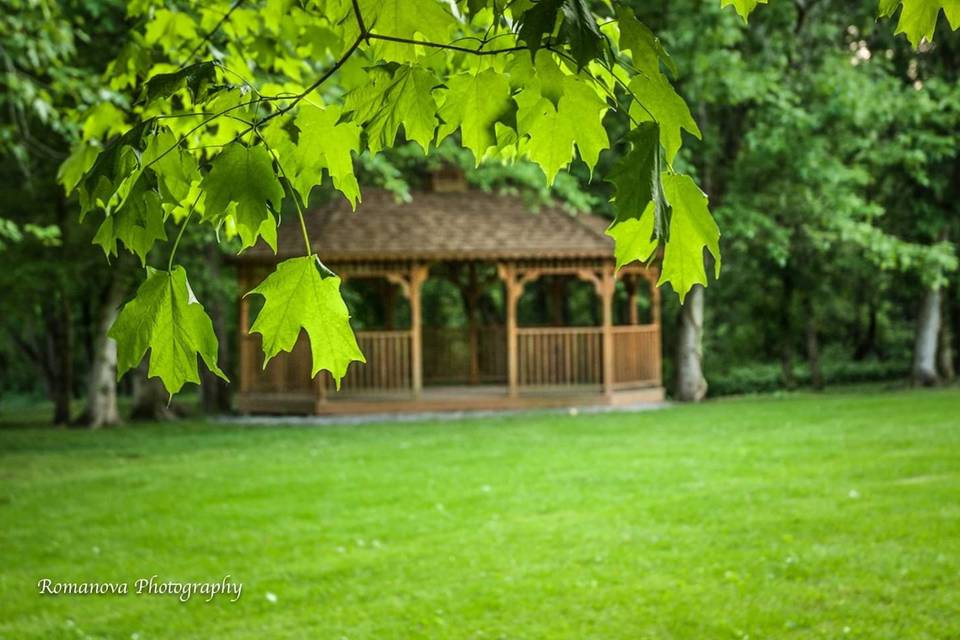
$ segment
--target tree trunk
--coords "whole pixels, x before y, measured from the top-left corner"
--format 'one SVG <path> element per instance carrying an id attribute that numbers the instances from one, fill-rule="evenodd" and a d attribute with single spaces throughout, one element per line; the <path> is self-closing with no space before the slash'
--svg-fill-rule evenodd
<path id="1" fill-rule="evenodd" d="M 938 357 L 939 371 L 943 380 L 951 383 L 956 377 L 956 371 L 954 357 L 953 331 L 951 321 L 951 314 L 944 304 L 940 333 L 938 345 Z"/>
<path id="2" fill-rule="evenodd" d="M 952 353 L 952 363 L 956 372 L 957 365 L 960 361 L 960 349 L 958 349 L 958 336 L 960 336 L 960 282 L 954 280 L 952 285 L 953 289 L 946 301 L 945 307 L 947 311 L 947 316 L 951 322 L 950 341 L 953 348 Z"/>
<path id="3" fill-rule="evenodd" d="M 877 341 L 877 331 L 878 309 L 875 302 L 872 297 L 868 302 L 867 311 L 867 327 L 866 331 L 857 341 L 857 345 L 852 358 L 857 361 L 861 361 L 877 353 L 876 343 Z"/>
<path id="4" fill-rule="evenodd" d="M 61 291 L 55 294 L 54 308 L 48 311 L 46 322 L 46 358 L 47 386 L 54 405 L 53 424 L 58 425 L 69 425 L 71 412 L 70 408 L 73 388 L 73 329 L 69 303 Z"/>
<path id="5" fill-rule="evenodd" d="M 117 404 L 117 392 L 116 369 L 117 349 L 116 342 L 106 335 L 115 320 L 126 289 L 123 282 L 123 278 L 113 275 L 97 315 L 93 355 L 87 388 L 87 405 L 84 414 L 77 423 L 93 428 L 118 424 L 120 420 Z"/>
<path id="6" fill-rule="evenodd" d="M 155 421 L 162 421 L 174 419 L 176 414 L 169 405 L 169 396 L 159 378 L 147 378 L 148 365 L 143 362 L 137 369 L 138 376 L 135 380 L 134 397 L 134 405 L 130 416 L 132 420 Z"/>
<path id="7" fill-rule="evenodd" d="M 793 368 L 793 344 L 794 340 L 791 313 L 794 289 L 793 274 L 788 263 L 782 272 L 782 296 L 779 322 L 780 326 L 781 358 L 782 374 L 784 385 L 787 389 L 794 389 L 796 385 L 796 379 Z"/>
<path id="8" fill-rule="evenodd" d="M 816 390 L 822 390 L 824 387 L 824 382 L 820 365 L 820 360 L 818 330 L 818 325 L 814 309 L 814 305 L 810 302 L 807 307 L 806 320 L 806 348 L 807 356 L 810 372 L 811 385 Z"/>
<path id="9" fill-rule="evenodd" d="M 697 402 L 705 397 L 708 385 L 702 371 L 702 351 L 704 304 L 704 288 L 697 283 L 689 292 L 681 309 L 678 323 L 676 377 L 676 396 L 678 400 L 686 402 Z"/>
<path id="10" fill-rule="evenodd" d="M 53 424 L 58 425 L 68 425 L 70 421 L 74 379 L 73 372 L 73 318 L 70 302 L 62 286 L 53 285 L 51 293 L 52 309 L 44 309 L 46 334 L 44 370 L 46 374 L 48 388 L 54 404 Z M 67 246 L 69 210 L 64 190 L 56 190 L 55 207 L 61 241 Z"/>
<path id="11" fill-rule="evenodd" d="M 932 288 L 927 290 L 924 296 L 918 319 L 914 352 L 913 373 L 914 384 L 920 386 L 930 386 L 939 383 L 936 364 L 938 336 L 941 322 L 941 292 L 939 288 Z"/>
<path id="12" fill-rule="evenodd" d="M 810 367 L 810 385 L 819 392 L 823 387 L 823 372 L 820 368 L 820 328 L 817 319 L 817 306 L 812 293 L 808 293 L 804 298 L 804 315 L 806 315 L 805 326 L 807 353 L 807 362 Z"/>

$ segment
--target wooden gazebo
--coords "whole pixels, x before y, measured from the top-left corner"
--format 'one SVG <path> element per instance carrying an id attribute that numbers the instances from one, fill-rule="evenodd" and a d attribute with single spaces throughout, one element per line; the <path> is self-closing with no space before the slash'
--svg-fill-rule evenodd
<path id="1" fill-rule="evenodd" d="M 633 265 L 615 272 L 612 241 L 603 233 L 608 221 L 594 215 L 572 215 L 559 208 L 532 209 L 519 197 L 472 191 L 434 177 L 432 190 L 414 193 L 411 202 L 401 204 L 389 192 L 367 189 L 355 214 L 344 201 L 307 214 L 308 230 L 318 256 L 343 279 L 345 289 L 358 282 L 378 280 L 378 287 L 364 289 L 389 318 L 376 327 L 354 327 L 367 364 L 352 364 L 338 392 L 322 371 L 316 380 L 310 380 L 310 348 L 304 333 L 291 353 L 278 356 L 263 369 L 258 335 L 248 333 L 254 311 L 249 297 L 240 301 L 239 410 L 246 413 L 343 413 L 418 410 L 462 410 L 623 404 L 662 401 L 660 308 L 656 268 Z M 591 287 L 599 304 L 592 326 L 565 325 L 563 312 L 531 327 L 518 320 L 518 308 L 526 289 L 536 282 L 562 310 L 572 286 Z M 277 255 L 259 245 L 236 259 L 242 291 L 261 281 L 279 260 L 303 254 L 299 225 L 281 224 Z M 466 323 L 458 327 L 432 327 L 423 310 L 423 284 L 431 278 L 448 278 L 455 274 L 465 308 Z M 493 322 L 478 319 L 477 302 L 483 296 L 496 311 Z M 526 302 L 527 316 L 543 317 L 536 305 Z M 405 326 L 397 328 L 392 320 L 399 316 Z M 393 312 L 405 300 L 404 314 Z"/>

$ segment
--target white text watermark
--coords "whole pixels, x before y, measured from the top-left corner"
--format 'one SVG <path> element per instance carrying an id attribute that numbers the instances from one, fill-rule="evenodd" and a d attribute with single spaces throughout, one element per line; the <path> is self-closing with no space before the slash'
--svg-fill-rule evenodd
<path id="1" fill-rule="evenodd" d="M 161 580 L 157 574 L 149 577 L 143 577 L 130 582 L 63 582 L 45 578 L 40 579 L 37 584 L 39 594 L 56 596 L 61 595 L 81 596 L 94 595 L 128 595 L 173 596 L 185 603 L 195 596 L 203 597 L 206 602 L 210 602 L 220 595 L 229 596 L 232 603 L 238 601 L 244 588 L 242 583 L 232 581 L 230 574 L 217 582 L 185 582 Z"/>

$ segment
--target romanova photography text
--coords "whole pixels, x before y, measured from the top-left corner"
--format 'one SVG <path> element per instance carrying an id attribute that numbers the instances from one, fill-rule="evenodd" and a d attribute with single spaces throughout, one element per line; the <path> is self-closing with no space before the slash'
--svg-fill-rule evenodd
<path id="1" fill-rule="evenodd" d="M 153 576 L 139 578 L 131 582 L 66 582 L 56 581 L 49 578 L 41 578 L 36 585 L 40 595 L 61 596 L 111 595 L 164 596 L 173 596 L 185 603 L 195 596 L 201 597 L 207 602 L 212 602 L 218 595 L 230 596 L 230 602 L 236 602 L 240 598 L 244 584 L 232 581 L 230 574 L 217 582 L 184 582 L 160 580 L 158 574 Z"/>

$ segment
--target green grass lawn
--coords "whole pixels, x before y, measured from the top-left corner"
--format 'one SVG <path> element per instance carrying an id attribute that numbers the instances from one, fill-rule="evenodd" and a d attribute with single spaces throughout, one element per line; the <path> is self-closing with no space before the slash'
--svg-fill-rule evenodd
<path id="1" fill-rule="evenodd" d="M 249 427 L 196 423 L 133 427 L 92 433 L 8 426 L 0 428 L 0 635 L 4 638 L 567 638 L 960 638 L 960 391 L 946 390 L 745 398 L 639 414 L 519 415 L 461 421 L 324 427 Z M 245 586 L 240 601 L 193 599 L 184 604 L 169 596 L 38 596 L 37 581 L 130 581 L 155 574 L 163 580 L 218 581 L 227 573 Z"/>

